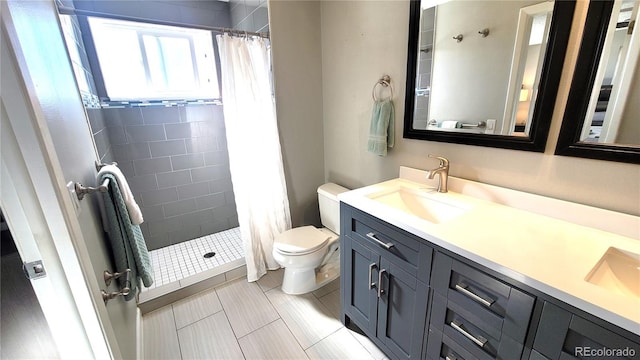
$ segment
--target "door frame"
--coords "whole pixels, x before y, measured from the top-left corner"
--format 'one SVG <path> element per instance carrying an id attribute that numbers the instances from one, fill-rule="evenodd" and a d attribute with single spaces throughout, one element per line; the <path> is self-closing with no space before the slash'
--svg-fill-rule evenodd
<path id="1" fill-rule="evenodd" d="M 26 262 L 42 259 L 47 277 L 30 280 L 40 304 L 62 358 L 88 358 L 107 359 L 122 358 L 106 308 L 99 291 L 100 285 L 95 277 L 90 275 L 92 266 L 70 194 L 65 184 L 62 168 L 57 156 L 43 112 L 35 91 L 36 84 L 31 77 L 16 29 L 16 23 L 29 21 L 20 1 L 2 1 L 0 12 L 2 19 L 2 56 L 1 60 L 2 86 L 0 93 L 2 150 L 1 155 L 1 190 L 0 203 L 22 260 Z M 43 6 L 48 6 L 55 15 L 54 4 L 50 1 L 42 1 Z"/>

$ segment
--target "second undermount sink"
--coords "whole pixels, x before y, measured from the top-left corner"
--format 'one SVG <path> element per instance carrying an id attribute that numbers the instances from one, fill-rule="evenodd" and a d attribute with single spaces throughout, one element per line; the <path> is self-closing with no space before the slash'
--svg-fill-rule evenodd
<path id="1" fill-rule="evenodd" d="M 593 284 L 600 286 L 618 294 L 631 297 L 640 298 L 640 254 L 635 253 L 619 249 L 611 246 L 605 253 L 587 276 L 585 280 Z"/>
<path id="2" fill-rule="evenodd" d="M 370 199 L 378 202 L 435 224 L 443 223 L 465 213 L 469 209 L 461 204 L 460 206 L 454 205 L 448 202 L 437 199 L 433 196 L 429 196 L 428 190 L 417 190 L 401 187 L 390 190 L 383 191 L 367 195 Z"/>

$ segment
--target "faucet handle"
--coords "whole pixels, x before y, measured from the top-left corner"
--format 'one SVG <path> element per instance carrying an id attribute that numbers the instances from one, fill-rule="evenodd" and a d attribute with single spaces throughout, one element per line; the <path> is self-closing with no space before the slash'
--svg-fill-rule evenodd
<path id="1" fill-rule="evenodd" d="M 440 162 L 440 166 L 443 167 L 449 167 L 449 160 L 443 157 L 430 154 L 428 154 L 428 157 L 431 158 L 435 158 L 439 160 Z"/>

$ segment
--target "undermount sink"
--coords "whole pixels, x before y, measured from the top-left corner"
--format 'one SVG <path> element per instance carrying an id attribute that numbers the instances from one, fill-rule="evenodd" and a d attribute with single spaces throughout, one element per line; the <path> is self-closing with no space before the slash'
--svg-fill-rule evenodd
<path id="1" fill-rule="evenodd" d="M 610 247 L 586 277 L 586 281 L 605 288 L 613 292 L 626 296 L 640 298 L 640 254 L 625 251 L 614 247 Z"/>
<path id="2" fill-rule="evenodd" d="M 422 191 L 400 187 L 392 190 L 388 190 L 367 195 L 371 199 L 380 203 L 386 205 L 435 224 L 446 222 L 468 211 L 467 207 L 453 205 L 449 203 L 435 199 L 427 194 L 428 189 Z"/>

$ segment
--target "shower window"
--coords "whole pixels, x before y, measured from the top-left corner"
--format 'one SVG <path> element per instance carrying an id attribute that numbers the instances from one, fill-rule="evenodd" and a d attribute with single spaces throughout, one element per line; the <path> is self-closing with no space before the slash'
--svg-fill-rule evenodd
<path id="1" fill-rule="evenodd" d="M 211 33 L 207 31 L 102 18 L 88 17 L 89 24 L 107 95 L 110 101 L 198 99 L 216 99 L 220 97 L 219 92 Z"/>

